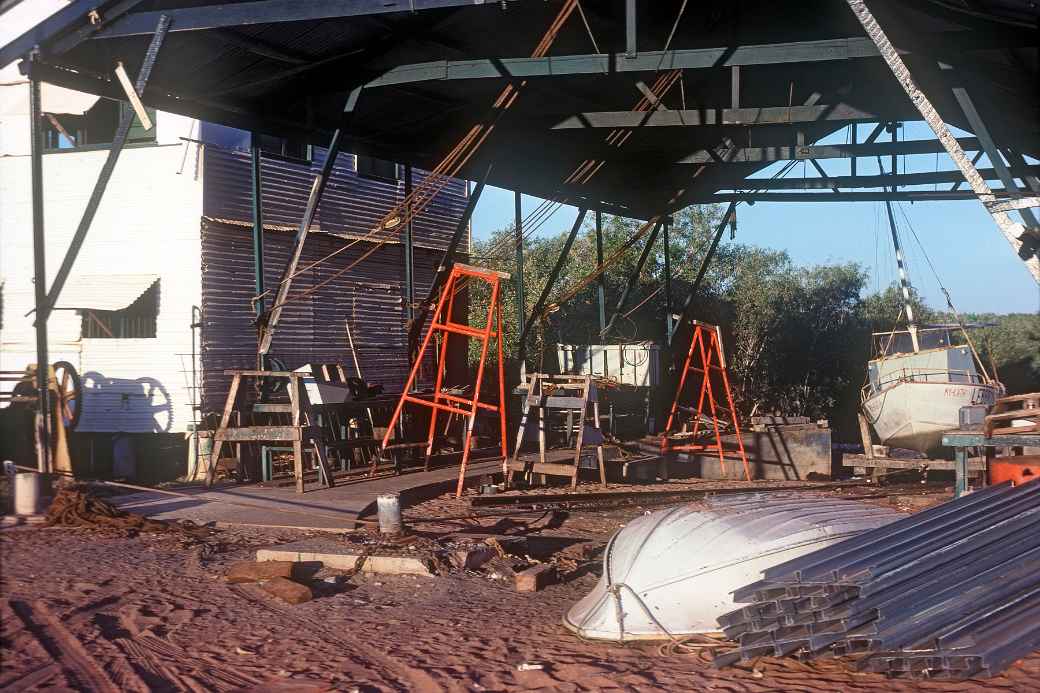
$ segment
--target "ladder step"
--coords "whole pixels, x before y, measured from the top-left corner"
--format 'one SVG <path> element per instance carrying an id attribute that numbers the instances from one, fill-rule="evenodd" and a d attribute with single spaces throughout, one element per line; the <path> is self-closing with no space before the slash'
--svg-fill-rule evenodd
<path id="1" fill-rule="evenodd" d="M 469 407 L 473 406 L 473 400 L 462 398 L 442 392 L 437 396 L 442 399 Z M 477 402 L 477 407 L 490 411 L 495 412 L 499 411 L 497 406 L 482 402 Z"/>
<path id="2" fill-rule="evenodd" d="M 484 339 L 484 331 L 480 329 L 458 324 L 459 323 L 448 322 L 444 323 L 436 323 L 431 326 L 434 329 L 438 329 L 444 331 L 480 339 Z M 498 336 L 496 332 L 492 330 L 490 337 Z"/>
<path id="3" fill-rule="evenodd" d="M 469 416 L 471 412 L 460 408 L 438 403 L 415 397 L 408 395 L 403 396 L 403 398 L 406 402 L 426 406 L 451 413 L 458 414 L 462 416 Z"/>
<path id="4" fill-rule="evenodd" d="M 404 449 L 425 447 L 429 444 L 427 441 L 398 443 L 388 445 L 381 449 L 385 450 Z"/>

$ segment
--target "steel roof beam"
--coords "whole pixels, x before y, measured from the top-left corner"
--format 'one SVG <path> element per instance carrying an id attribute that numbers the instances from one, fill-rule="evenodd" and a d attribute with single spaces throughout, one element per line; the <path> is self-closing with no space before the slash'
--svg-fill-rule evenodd
<path id="1" fill-rule="evenodd" d="M 970 191 L 901 191 L 893 192 L 880 190 L 868 192 L 817 193 L 813 192 L 720 193 L 708 194 L 691 198 L 690 203 L 725 203 L 733 201 L 756 202 L 844 202 L 867 201 L 928 201 L 977 200 L 976 195 Z M 1009 192 L 1002 190 L 993 190 L 993 194 L 999 197 L 1007 197 Z M 1023 191 L 1012 191 L 1021 195 Z"/>
<path id="2" fill-rule="evenodd" d="M 679 127 L 744 125 L 782 125 L 799 122 L 832 121 L 872 121 L 878 119 L 878 114 L 867 112 L 846 104 L 827 105 L 725 109 L 716 108 L 661 110 L 650 112 L 617 111 L 587 112 L 574 115 L 552 125 L 551 130 L 590 129 L 613 129 L 617 128 L 634 129 L 646 127 Z"/>
<path id="3" fill-rule="evenodd" d="M 727 157 L 714 150 L 700 150 L 678 160 L 675 164 L 750 163 L 760 163 L 793 160 L 818 159 L 835 159 L 856 157 L 919 154 L 946 152 L 939 140 L 910 140 L 906 141 L 863 144 L 808 145 L 796 146 L 749 147 L 734 149 Z M 969 151 L 978 151 L 981 145 L 976 138 L 959 138 L 962 148 Z"/>
<path id="4" fill-rule="evenodd" d="M 334 19 L 447 8 L 470 7 L 477 5 L 499 5 L 498 0 L 354 0 L 347 2 L 340 0 L 255 0 L 251 2 L 233 3 L 198 7 L 172 8 L 161 11 L 173 18 L 171 32 L 194 31 L 262 24 Z M 159 12 L 140 12 L 129 15 L 98 33 L 96 38 L 113 38 L 148 34 L 154 25 Z"/>
<path id="5" fill-rule="evenodd" d="M 516 58 L 459 60 L 442 60 L 398 66 L 366 84 L 366 88 L 387 86 L 411 82 L 513 77 L 523 78 L 589 74 L 608 74 L 658 71 L 668 69 L 702 69 L 733 66 L 800 63 L 878 57 L 878 52 L 870 39 L 856 37 L 826 40 L 698 49 L 642 52 L 630 59 L 625 53 L 608 53 Z"/>
<path id="6" fill-rule="evenodd" d="M 843 188 L 866 188 L 895 186 L 908 186 L 951 182 L 965 179 L 959 170 L 950 170 L 894 175 L 824 176 L 809 178 L 744 179 L 740 186 L 760 190 L 781 190 Z M 990 180 L 1000 179 L 1000 174 L 994 169 L 978 169 L 979 174 L 984 178 Z M 1019 169 L 1014 172 L 1016 176 L 1040 174 L 1040 166 L 1031 166 L 1025 169 Z"/>

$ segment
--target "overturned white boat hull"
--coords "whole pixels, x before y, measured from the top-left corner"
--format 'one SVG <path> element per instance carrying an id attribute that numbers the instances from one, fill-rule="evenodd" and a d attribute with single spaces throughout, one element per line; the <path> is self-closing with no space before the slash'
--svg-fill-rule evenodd
<path id="1" fill-rule="evenodd" d="M 992 405 L 996 399 L 998 387 L 991 384 L 981 384 L 903 381 L 897 382 L 864 400 L 863 408 L 881 443 L 893 447 L 905 448 L 926 453 L 940 448 L 943 433 L 959 428 L 959 412 L 962 406 L 977 405 Z"/>
<path id="2" fill-rule="evenodd" d="M 741 494 L 673 507 L 636 518 L 612 537 L 605 551 L 603 576 L 592 592 L 572 607 L 564 617 L 564 625 L 584 638 L 617 641 L 656 639 L 718 631 L 717 616 L 736 608 L 731 591 L 759 579 L 762 570 L 898 519 L 896 512 L 855 502 L 804 495 Z"/>

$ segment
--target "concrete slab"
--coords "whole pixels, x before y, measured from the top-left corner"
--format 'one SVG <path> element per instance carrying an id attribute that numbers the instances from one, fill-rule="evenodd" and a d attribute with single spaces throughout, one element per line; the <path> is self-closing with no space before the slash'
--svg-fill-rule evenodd
<path id="1" fill-rule="evenodd" d="M 290 488 L 275 488 L 246 485 L 225 484 L 208 489 L 200 485 L 180 485 L 158 490 L 112 497 L 108 501 L 127 511 L 162 520 L 188 520 L 201 524 L 215 523 L 225 526 L 248 526 L 309 529 L 332 532 L 351 531 L 363 525 L 357 521 L 375 515 L 375 497 L 385 493 L 400 493 L 404 507 L 454 488 L 459 472 L 457 465 L 437 469 L 371 478 L 366 477 L 340 482 L 332 489 L 315 489 L 300 495 Z M 467 468 L 467 483 L 472 483 L 482 476 L 501 472 L 501 461 L 492 459 L 473 462 Z"/>
<path id="2" fill-rule="evenodd" d="M 353 570 L 361 556 L 356 548 L 338 542 L 316 539 L 289 543 L 266 549 L 257 549 L 256 558 L 257 562 L 272 561 L 291 561 L 304 563 L 319 562 L 325 567 L 340 570 Z M 361 572 L 400 575 L 417 575 L 432 576 L 433 574 L 421 557 L 417 556 L 375 554 L 366 556 L 361 566 Z"/>

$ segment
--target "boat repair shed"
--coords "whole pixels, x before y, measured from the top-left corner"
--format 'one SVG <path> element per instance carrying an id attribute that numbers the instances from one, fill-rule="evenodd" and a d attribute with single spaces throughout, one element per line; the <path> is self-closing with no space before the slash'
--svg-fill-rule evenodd
<path id="1" fill-rule="evenodd" d="M 434 174 L 368 232 L 377 240 L 421 210 L 439 182 L 452 176 L 481 181 L 581 208 L 619 214 L 648 221 L 632 244 L 663 224 L 668 214 L 691 203 L 729 202 L 731 207 L 760 200 L 911 200 L 980 199 L 1002 236 L 1040 281 L 1036 225 L 1037 171 L 1023 157 L 1040 155 L 1037 114 L 1037 8 L 1031 2 L 981 0 L 968 6 L 952 1 L 813 0 L 798 3 L 617 0 L 397 0 L 315 1 L 77 0 L 0 50 L 0 64 L 18 59 L 35 87 L 44 82 L 253 132 L 307 141 L 328 148 L 331 162 L 341 148 L 428 170 Z M 260 353 L 268 352 L 332 164 L 316 172 L 290 258 L 265 321 Z M 947 152 L 957 169 L 923 173 L 862 174 L 856 162 L 913 152 Z M 38 362 L 47 362 L 46 319 L 61 294 L 63 275 L 45 287 L 45 256 L 36 253 Z M 807 161 L 822 175 L 812 179 L 754 179 L 752 174 L 776 160 Z M 34 237 L 42 249 L 44 198 L 37 145 L 33 165 Z M 897 122 L 923 118 L 937 135 L 937 140 L 899 142 Z M 70 268 L 90 226 L 91 205 L 105 192 L 107 164 L 63 266 Z M 843 146 L 817 146 L 821 136 L 858 123 L 872 123 Z M 827 175 L 828 159 L 850 159 L 851 176 Z M 985 152 L 991 167 L 978 169 L 964 152 Z M 950 133 L 947 122 L 975 135 L 958 139 Z M 38 144 L 39 117 L 30 118 Z M 946 182 L 950 189 L 921 189 Z M 694 292 L 682 304 L 685 317 Z"/>

